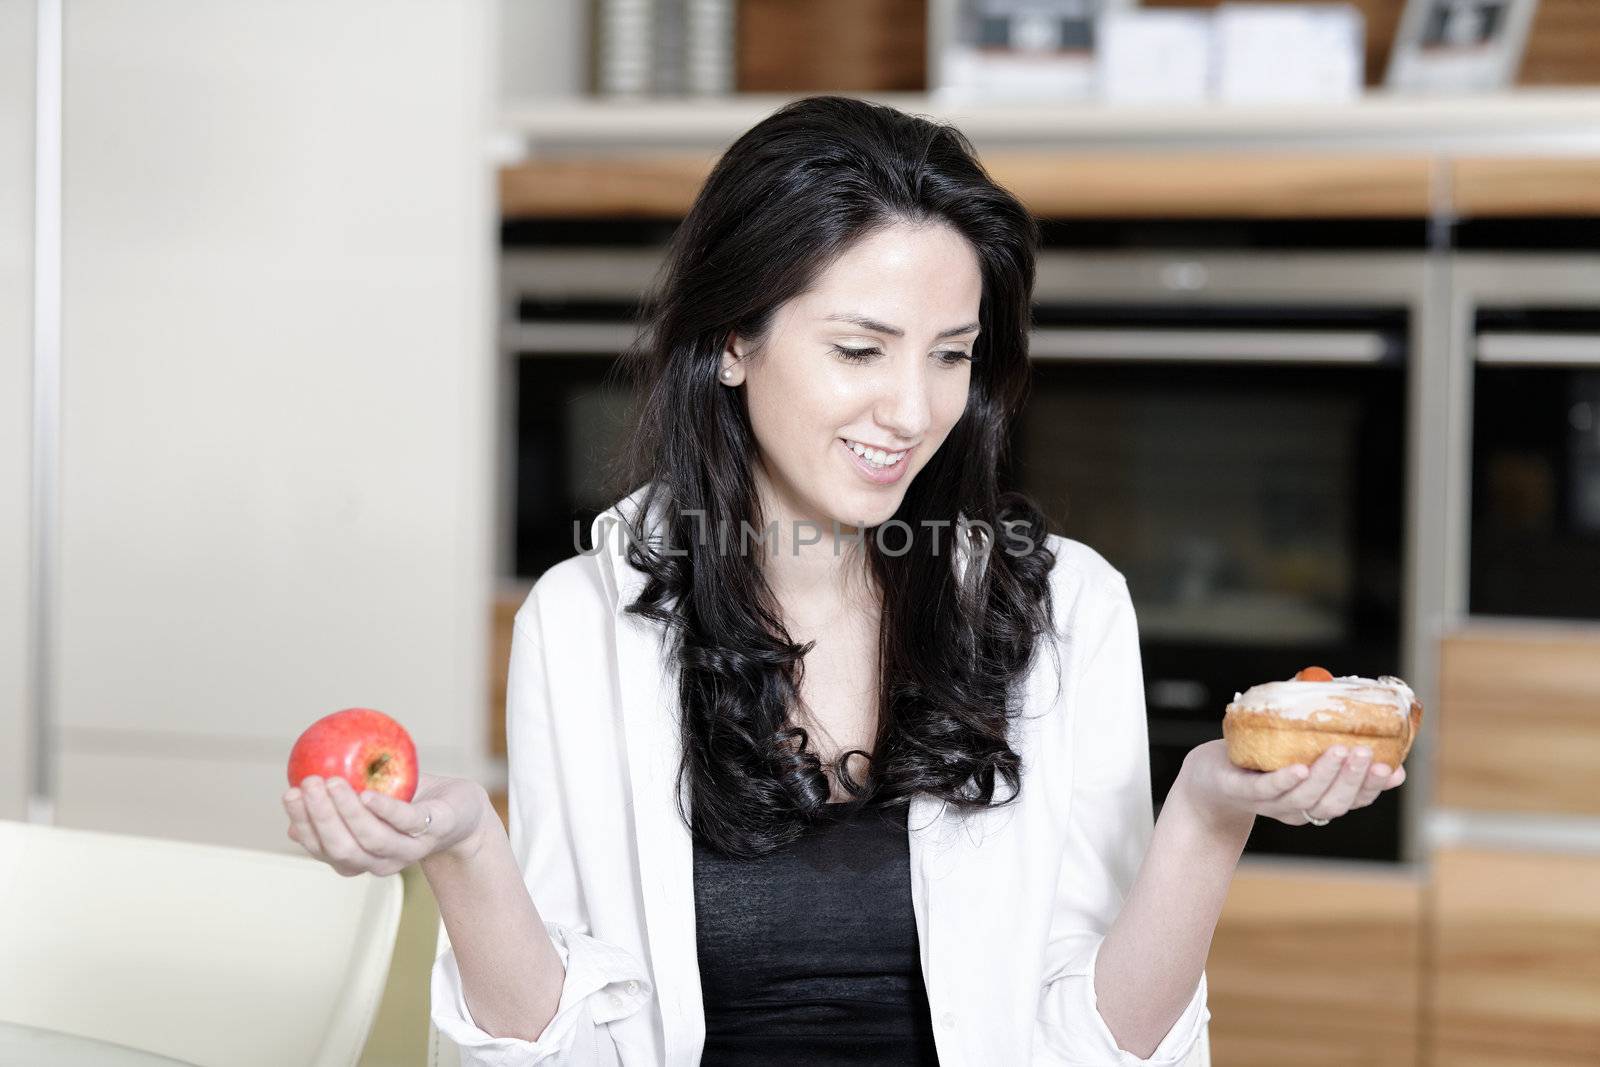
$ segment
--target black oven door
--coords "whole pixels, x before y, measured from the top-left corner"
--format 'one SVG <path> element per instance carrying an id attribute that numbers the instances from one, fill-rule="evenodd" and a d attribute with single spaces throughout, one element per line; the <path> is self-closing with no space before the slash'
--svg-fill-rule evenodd
<path id="1" fill-rule="evenodd" d="M 1190 748 L 1221 736 L 1222 712 L 1237 691 L 1318 664 L 1338 675 L 1393 675 L 1400 661 L 1406 373 L 1404 311 L 1211 309 L 1200 322 L 1156 308 L 1106 310 L 1040 308 L 1034 342 L 1033 390 L 1015 437 L 1014 478 L 1049 513 L 1054 529 L 1097 550 L 1127 577 L 1137 613 L 1145 673 L 1154 801 L 1160 807 Z M 1312 833 L 1260 818 L 1246 851 L 1398 860 L 1399 804 L 1392 792 Z"/>
<path id="2" fill-rule="evenodd" d="M 618 499 L 607 488 L 607 467 L 621 451 L 630 396 L 621 382 L 615 380 L 616 348 L 585 352 L 579 343 L 569 343 L 561 350 L 519 356 L 514 362 L 515 402 L 514 530 L 513 567 L 517 579 L 531 583 L 550 567 L 580 551 L 591 550 L 589 527 L 595 517 Z"/>
<path id="3" fill-rule="evenodd" d="M 1473 393 L 1470 565 L 1467 606 L 1472 615 L 1548 617 L 1589 621 L 1600 620 L 1600 311 L 1589 309 L 1523 308 L 1479 312 Z"/>

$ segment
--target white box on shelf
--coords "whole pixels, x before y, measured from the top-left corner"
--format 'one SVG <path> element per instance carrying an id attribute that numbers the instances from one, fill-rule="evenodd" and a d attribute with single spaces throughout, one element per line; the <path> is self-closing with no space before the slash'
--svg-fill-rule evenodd
<path id="1" fill-rule="evenodd" d="M 1098 97 L 1108 103 L 1197 103 L 1206 101 L 1210 91 L 1212 51 L 1212 23 L 1209 11 L 1143 9 L 1107 11 L 1099 20 L 1096 53 L 1096 88 Z"/>
<path id="2" fill-rule="evenodd" d="M 1131 6 L 1138 0 L 928 0 L 929 98 L 946 103 L 987 101 L 1066 100 L 1090 99 L 1094 95 L 1097 22 L 1106 12 Z"/>
<path id="3" fill-rule="evenodd" d="M 1223 3 L 1214 14 L 1215 97 L 1226 103 L 1347 102 L 1361 98 L 1364 69 L 1364 20 L 1358 8 L 1348 3 L 1267 4 L 1255 3 Z"/>

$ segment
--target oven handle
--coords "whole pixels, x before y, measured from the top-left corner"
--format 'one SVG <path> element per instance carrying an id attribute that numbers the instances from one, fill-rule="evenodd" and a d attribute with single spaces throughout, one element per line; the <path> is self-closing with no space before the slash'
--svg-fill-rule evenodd
<path id="1" fill-rule="evenodd" d="M 1042 327 L 1032 330 L 1029 350 L 1034 359 L 1057 360 L 1085 359 L 1119 361 L 1155 361 L 1376 364 L 1394 357 L 1393 344 L 1385 334 L 1371 331 L 1283 330 L 1169 330 Z M 502 337 L 506 351 L 524 355 L 552 353 L 616 356 L 636 339 L 637 327 L 627 322 L 545 322 L 508 324 Z"/>
<path id="2" fill-rule="evenodd" d="M 514 355 L 538 355 L 543 354 L 617 356 L 635 341 L 638 330 L 635 324 L 621 321 L 589 322 L 542 321 L 535 323 L 517 323 L 505 325 L 502 332 L 503 350 Z"/>
<path id="3" fill-rule="evenodd" d="M 1301 330 L 1214 330 L 1039 327 L 1033 330 L 1030 351 L 1035 359 L 1070 360 L 1225 362 L 1375 364 L 1395 359 L 1398 354 L 1392 340 L 1381 331 Z"/>
<path id="4" fill-rule="evenodd" d="M 1501 332 L 1483 332 L 1478 335 L 1476 359 L 1479 363 L 1499 365 L 1600 367 L 1600 334 L 1565 333 L 1551 334 Z"/>

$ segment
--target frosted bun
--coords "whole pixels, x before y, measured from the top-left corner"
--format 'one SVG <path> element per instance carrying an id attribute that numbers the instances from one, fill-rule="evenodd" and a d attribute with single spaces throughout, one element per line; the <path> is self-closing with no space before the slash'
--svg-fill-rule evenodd
<path id="1" fill-rule="evenodd" d="M 1298 763 L 1309 766 L 1326 750 L 1336 745 L 1369 747 L 1373 754 L 1370 762 L 1399 767 L 1408 754 L 1421 722 L 1423 709 L 1410 688 L 1399 678 L 1388 676 L 1371 679 L 1354 675 L 1323 680 L 1291 679 L 1260 684 L 1236 695 L 1224 714 L 1223 729 L 1229 760 L 1241 768 L 1269 771 Z"/>

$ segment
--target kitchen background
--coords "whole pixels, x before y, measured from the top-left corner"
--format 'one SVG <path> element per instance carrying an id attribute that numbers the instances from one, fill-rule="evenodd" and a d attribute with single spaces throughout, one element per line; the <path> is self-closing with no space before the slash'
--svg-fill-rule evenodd
<path id="1" fill-rule="evenodd" d="M 232 6 L 186 0 L 0 0 L 0 460 L 0 796 L 0 818 L 290 851 L 278 802 L 289 743 L 310 720 L 345 705 L 379 706 L 409 725 L 427 770 L 483 780 L 504 812 L 504 689 L 510 618 L 541 571 L 574 551 L 572 530 L 611 502 L 597 482 L 627 403 L 606 378 L 669 236 L 721 148 L 788 97 L 818 91 L 857 93 L 956 123 L 1045 224 L 1033 345 L 1037 376 L 1009 474 L 1044 503 L 1059 531 L 1095 546 L 1130 578 L 1143 640 L 1154 799 L 1159 805 L 1186 750 L 1213 736 L 1233 691 L 1318 662 L 1339 674 L 1401 674 L 1428 708 L 1403 787 L 1321 829 L 1257 821 L 1208 962 L 1217 1064 L 1561 1064 L 1600 1063 L 1600 457 L 1600 6 L 1588 0 L 1366 0 L 1353 4 L 955 0 L 433 0 Z M 404 933 L 366 1063 L 424 1063 L 427 981 L 438 921 L 424 880 L 408 871 Z"/>

